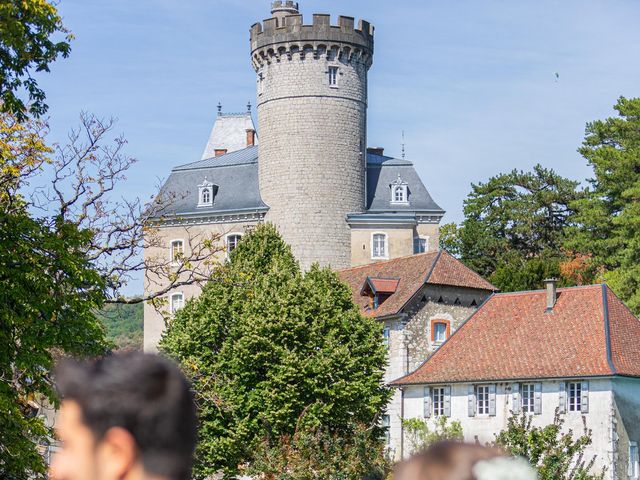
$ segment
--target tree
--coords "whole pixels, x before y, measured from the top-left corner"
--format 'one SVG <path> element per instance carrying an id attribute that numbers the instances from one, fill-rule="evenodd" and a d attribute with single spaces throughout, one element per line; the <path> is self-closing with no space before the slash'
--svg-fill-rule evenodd
<path id="1" fill-rule="evenodd" d="M 574 438 L 572 430 L 562 433 L 564 421 L 556 411 L 553 423 L 544 427 L 532 427 L 533 416 L 524 414 L 511 416 L 508 420 L 507 427 L 496 436 L 495 445 L 504 449 L 511 455 L 525 457 L 538 471 L 540 480 L 600 480 L 604 477 L 604 473 L 598 474 L 591 473 L 595 460 L 595 456 L 587 462 L 584 457 L 585 449 L 592 441 L 591 431 L 586 428 L 586 422 L 582 436 Z"/>
<path id="2" fill-rule="evenodd" d="M 452 421 L 450 424 L 447 416 L 440 416 L 435 419 L 433 431 L 429 426 L 429 421 L 418 418 L 414 418 L 403 420 L 402 424 L 407 436 L 408 442 L 410 446 L 412 455 L 426 449 L 430 446 L 438 442 L 449 440 L 450 441 L 463 441 L 464 437 L 462 427 L 459 421 Z"/>
<path id="3" fill-rule="evenodd" d="M 377 430 L 376 441 L 383 442 L 376 420 L 390 397 L 382 382 L 386 358 L 380 327 L 374 319 L 363 317 L 353 302 L 350 289 L 340 281 L 334 272 L 314 266 L 305 274 L 301 273 L 298 263 L 273 226 L 266 223 L 247 235 L 233 252 L 227 265 L 221 266 L 198 298 L 189 302 L 173 319 L 160 344 L 160 349 L 181 363 L 192 379 L 198 402 L 201 426 L 196 471 L 201 478 L 223 470 L 230 477 L 237 473 L 239 466 L 267 461 L 257 457 L 265 440 L 271 448 L 286 445 L 296 432 L 320 432 L 346 441 L 362 425 Z"/>
<path id="4" fill-rule="evenodd" d="M 107 350 L 103 330 L 93 313 L 103 302 L 104 280 L 96 271 L 86 253 L 93 237 L 93 233 L 59 216 L 47 219 L 34 218 L 29 210 L 29 204 L 19 192 L 26 182 L 48 162 L 51 151 L 41 139 L 41 123 L 20 124 L 7 115 L 0 115 L 0 283 L 0 412 L 0 470 L 7 478 L 46 478 L 44 461 L 37 451 L 37 443 L 46 444 L 50 433 L 36 414 L 38 405 L 43 402 L 54 404 L 55 397 L 49 375 L 56 354 L 95 355 Z"/>
<path id="5" fill-rule="evenodd" d="M 590 257 L 592 268 L 603 267 L 606 281 L 636 314 L 640 314 L 640 238 L 638 234 L 640 223 L 640 98 L 629 99 L 621 97 L 615 106 L 619 116 L 587 124 L 585 141 L 579 150 L 594 170 L 594 175 L 586 192 L 586 197 L 575 202 L 573 206 L 577 212 L 575 218 L 576 226 L 568 237 L 567 244 L 568 248 Z"/>
<path id="6" fill-rule="evenodd" d="M 70 43 L 72 36 L 64 26 L 56 9 L 51 3 L 44 0 L 0 0 L 0 75 L 0 103 L 2 111 L 14 114 L 19 120 L 25 121 L 28 113 L 37 117 L 45 113 L 48 107 L 44 102 L 46 94 L 39 88 L 32 72 L 49 72 L 49 65 L 59 57 L 67 57 L 70 52 Z M 26 90 L 28 97 L 28 105 L 19 96 L 20 92 Z"/>
<path id="7" fill-rule="evenodd" d="M 502 290 L 538 289 L 545 277 L 560 275 L 560 262 L 566 257 L 563 248 L 566 229 L 572 220 L 574 202 L 583 196 L 577 191 L 578 183 L 561 177 L 552 170 L 536 165 L 532 172 L 515 171 L 493 177 L 486 183 L 474 184 L 464 206 L 465 219 L 460 227 L 448 226 L 444 240 L 447 248 L 458 254 L 463 262 L 484 276 L 488 277 Z"/>

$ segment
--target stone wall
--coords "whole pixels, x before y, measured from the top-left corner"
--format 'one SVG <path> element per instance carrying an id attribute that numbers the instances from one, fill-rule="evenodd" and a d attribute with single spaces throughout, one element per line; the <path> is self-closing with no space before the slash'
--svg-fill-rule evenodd
<path id="1" fill-rule="evenodd" d="M 321 44 L 334 27 L 321 25 L 321 19 L 313 18 L 318 27 L 308 30 L 315 36 L 313 46 L 302 41 L 292 46 L 292 39 L 300 37 L 293 31 L 272 36 L 277 44 L 266 47 L 257 54 L 254 49 L 253 62 L 257 72 L 258 90 L 258 120 L 260 135 L 259 160 L 260 189 L 263 200 L 270 208 L 267 219 L 275 224 L 305 270 L 314 261 L 337 268 L 351 267 L 351 236 L 345 215 L 365 211 L 365 163 L 366 141 L 367 75 L 371 56 L 354 55 L 352 51 L 346 53 L 342 45 Z M 329 67 L 338 67 L 337 86 L 329 85 Z M 265 23 L 265 33 L 251 34 L 256 46 L 271 32 Z"/>
<path id="2" fill-rule="evenodd" d="M 224 262 L 227 254 L 225 249 L 226 243 L 226 236 L 230 234 L 244 234 L 248 228 L 256 225 L 258 221 L 220 224 L 210 224 L 179 226 L 181 225 L 160 227 L 153 247 L 145 248 L 144 257 L 146 261 L 155 261 L 155 259 L 170 259 L 170 245 L 173 240 L 184 240 L 185 250 L 184 254 L 186 258 L 191 254 L 189 247 L 189 239 L 192 239 L 194 246 L 204 238 L 216 235 L 220 237 L 221 245 L 221 250 L 216 256 L 217 262 Z M 165 329 L 165 320 L 162 313 L 149 303 L 145 301 L 144 310 L 144 352 L 156 352 L 158 343 Z M 148 271 L 144 281 L 145 295 L 162 290 L 169 284 L 169 279 L 151 275 Z M 178 287 L 162 297 L 168 301 L 173 293 L 183 292 L 185 302 L 190 299 L 199 295 L 202 288 L 202 284 L 195 284 Z M 210 272 L 210 267 L 202 265 L 194 265 L 195 269 L 201 272 Z M 168 311 L 168 304 L 161 309 Z"/>

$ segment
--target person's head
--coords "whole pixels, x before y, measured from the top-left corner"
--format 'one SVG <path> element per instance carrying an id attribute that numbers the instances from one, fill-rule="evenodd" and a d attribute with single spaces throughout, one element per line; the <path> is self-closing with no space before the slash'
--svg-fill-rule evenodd
<path id="1" fill-rule="evenodd" d="M 505 479 L 514 480 L 536 480 L 536 473 L 525 460 L 509 457 L 498 449 L 486 447 L 480 445 L 446 441 L 434 445 L 422 452 L 399 464 L 396 468 L 394 474 L 394 480 L 501 480 Z"/>
<path id="2" fill-rule="evenodd" d="M 118 354 L 88 363 L 65 362 L 57 370 L 55 379 L 62 401 L 56 428 L 62 446 L 53 459 L 50 473 L 54 480 L 100 480 L 148 478 L 174 480 L 188 480 L 191 476 L 192 459 L 196 441 L 196 417 L 194 400 L 188 383 L 178 368 L 171 362 L 158 356 L 134 353 L 130 354 Z"/>

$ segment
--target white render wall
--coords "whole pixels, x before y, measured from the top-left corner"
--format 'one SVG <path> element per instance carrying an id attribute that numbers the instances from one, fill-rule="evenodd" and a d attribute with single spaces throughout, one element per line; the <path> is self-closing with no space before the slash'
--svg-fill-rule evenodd
<path id="1" fill-rule="evenodd" d="M 597 455 L 595 466 L 598 472 L 603 467 L 608 468 L 605 478 L 613 480 L 614 437 L 612 428 L 614 415 L 613 406 L 612 381 L 608 379 L 590 379 L 589 384 L 589 412 L 585 414 L 578 412 L 568 412 L 561 415 L 565 421 L 564 428 L 573 430 L 576 436 L 583 432 L 583 414 L 586 419 L 587 427 L 592 430 L 593 443 L 586 450 L 586 458 Z M 493 441 L 496 434 L 505 428 L 511 412 L 513 397 L 511 390 L 512 383 L 498 383 L 496 391 L 496 416 L 481 416 L 469 417 L 468 412 L 468 394 L 469 384 L 453 384 L 451 399 L 451 420 L 460 421 L 466 441 L 485 443 Z M 553 423 L 555 411 L 559 404 L 559 381 L 544 381 L 542 385 L 542 411 L 540 415 L 533 415 L 533 426 L 543 426 Z M 404 418 L 424 418 L 424 385 L 404 387 Z M 391 448 L 400 451 L 399 437 L 393 438 Z M 405 457 L 410 453 L 411 446 L 405 444 L 403 453 Z M 429 418 L 428 423 L 433 426 L 435 419 Z"/>

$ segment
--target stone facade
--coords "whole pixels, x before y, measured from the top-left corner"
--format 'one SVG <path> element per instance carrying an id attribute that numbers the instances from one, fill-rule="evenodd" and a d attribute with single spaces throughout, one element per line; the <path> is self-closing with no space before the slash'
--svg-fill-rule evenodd
<path id="1" fill-rule="evenodd" d="M 353 19 L 340 16 L 339 27 L 331 27 L 329 15 L 314 15 L 313 25 L 303 26 L 301 14 L 283 18 L 272 18 L 254 26 L 251 31 L 252 59 L 257 73 L 258 121 L 261 136 L 259 170 L 261 196 L 270 209 L 266 220 L 274 222 L 305 270 L 315 261 L 336 268 L 345 268 L 351 265 L 350 233 L 346 218 L 348 213 L 365 211 L 367 76 L 371 64 L 373 49 L 372 29 L 366 24 L 361 25 L 362 30 L 355 30 Z M 332 69 L 336 69 L 335 82 L 330 81 Z"/>

